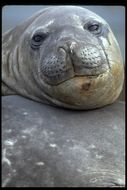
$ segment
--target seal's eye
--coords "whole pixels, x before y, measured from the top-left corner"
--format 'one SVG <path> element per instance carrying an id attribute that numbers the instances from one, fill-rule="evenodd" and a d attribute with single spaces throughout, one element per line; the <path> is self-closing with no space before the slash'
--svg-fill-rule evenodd
<path id="1" fill-rule="evenodd" d="M 88 23 L 83 27 L 88 30 L 92 33 L 97 35 L 101 34 L 102 30 L 102 28 L 101 24 L 97 22 L 93 22 L 93 23 L 90 22 Z"/>
<path id="2" fill-rule="evenodd" d="M 92 32 L 94 31 L 98 31 L 99 27 L 99 25 L 98 24 L 94 24 L 89 26 L 88 25 L 88 30 Z"/>
<path id="3" fill-rule="evenodd" d="M 42 36 L 38 35 L 37 35 L 33 37 L 33 40 L 37 43 L 41 42 L 42 38 Z"/>
<path id="4" fill-rule="evenodd" d="M 31 47 L 35 49 L 37 49 L 41 46 L 47 35 L 48 34 L 42 33 L 36 33 L 38 34 L 34 34 L 31 40 Z"/>

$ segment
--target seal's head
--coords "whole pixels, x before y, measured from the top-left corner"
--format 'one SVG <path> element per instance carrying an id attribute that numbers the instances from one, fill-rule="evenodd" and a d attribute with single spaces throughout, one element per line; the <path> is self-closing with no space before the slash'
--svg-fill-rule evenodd
<path id="1" fill-rule="evenodd" d="M 17 47 L 19 53 L 18 66 L 21 74 L 18 77 L 17 84 L 20 79 L 18 87 L 24 90 L 20 90 L 20 94 L 30 97 L 36 100 L 42 101 L 68 108 L 81 109 L 91 109 L 100 107 L 111 103 L 115 101 L 121 92 L 123 81 L 123 64 L 118 44 L 108 24 L 101 18 L 89 10 L 75 6 L 58 6 L 48 8 L 41 12 L 24 31 L 19 40 L 19 44 Z"/>

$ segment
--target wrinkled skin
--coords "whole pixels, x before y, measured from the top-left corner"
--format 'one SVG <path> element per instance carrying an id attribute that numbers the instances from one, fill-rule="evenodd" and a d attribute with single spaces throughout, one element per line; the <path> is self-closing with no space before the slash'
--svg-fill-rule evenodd
<path id="1" fill-rule="evenodd" d="M 57 6 L 55 7 L 51 7 L 41 11 L 23 23 L 11 30 L 6 32 L 3 36 L 3 59 L 2 78 L 3 84 L 2 91 L 3 95 L 18 94 L 37 101 L 62 107 L 74 109 L 92 109 L 101 107 L 113 103 L 118 97 L 122 89 L 124 77 L 123 66 L 120 50 L 117 42 L 108 24 L 101 18 L 89 10 L 80 7 L 72 6 Z M 34 39 L 39 35 L 40 39 Z M 95 29 L 96 25 L 98 26 L 98 30 Z"/>

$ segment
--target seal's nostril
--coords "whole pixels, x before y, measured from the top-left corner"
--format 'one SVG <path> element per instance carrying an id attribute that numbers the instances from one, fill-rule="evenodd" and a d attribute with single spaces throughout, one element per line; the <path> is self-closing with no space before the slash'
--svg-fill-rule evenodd
<path id="1" fill-rule="evenodd" d="M 59 47 L 58 50 L 58 52 L 64 56 L 66 56 L 66 49 L 63 47 Z"/>
<path id="2" fill-rule="evenodd" d="M 58 51 L 59 50 L 61 52 L 65 52 L 65 49 L 63 47 L 59 47 Z"/>

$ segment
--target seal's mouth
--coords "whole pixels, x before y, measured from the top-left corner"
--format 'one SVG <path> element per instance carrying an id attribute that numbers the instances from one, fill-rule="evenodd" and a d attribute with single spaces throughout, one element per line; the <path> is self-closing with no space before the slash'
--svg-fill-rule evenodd
<path id="1" fill-rule="evenodd" d="M 71 75 L 71 74 L 70 72 L 70 76 L 66 78 L 63 80 L 59 80 L 57 76 L 57 80 L 56 77 L 52 77 L 54 78 L 52 80 L 48 79 L 43 78 L 45 79 L 44 80 L 48 85 L 57 86 L 62 85 L 60 84 L 66 83 L 66 82 L 74 79 L 78 80 L 80 78 L 84 79 L 84 78 L 88 77 L 86 78 L 93 80 L 91 79 L 95 79 L 99 77 L 103 77 L 103 73 L 104 74 L 108 71 L 110 70 L 108 69 L 104 72 L 99 72 L 101 73 L 91 75 L 87 74 L 86 75 L 82 74 L 77 74 Z M 60 76 L 59 77 L 60 79 Z"/>
<path id="2" fill-rule="evenodd" d="M 102 77 L 103 77 L 103 74 L 105 73 L 100 73 L 102 74 L 92 75 L 77 75 L 75 74 L 74 76 L 67 79 L 58 83 L 58 84 L 52 86 L 58 86 L 62 84 L 66 83 L 66 82 L 74 79 L 75 80 L 76 79 L 77 80 L 82 78 L 83 81 L 85 77 L 86 78 L 87 76 L 87 78 L 93 80 L 91 79 L 95 79 L 99 77 L 99 76 Z"/>

